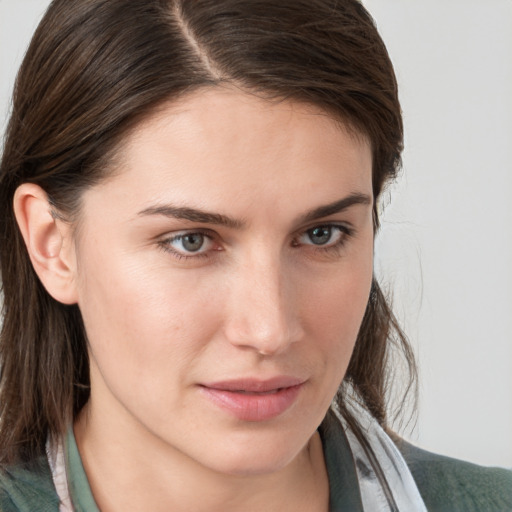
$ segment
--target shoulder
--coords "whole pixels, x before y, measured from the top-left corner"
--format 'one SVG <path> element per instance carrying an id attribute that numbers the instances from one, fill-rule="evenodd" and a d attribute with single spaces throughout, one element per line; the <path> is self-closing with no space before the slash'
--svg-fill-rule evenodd
<path id="1" fill-rule="evenodd" d="M 394 439 L 409 467 L 415 481 L 429 511 L 434 512 L 479 512 L 483 511 L 490 512 L 512 511 L 512 471 L 500 468 L 486 467 L 431 453 L 414 446 L 401 439 Z"/>
<path id="2" fill-rule="evenodd" d="M 54 488 L 50 470 L 45 456 L 24 465 L 0 466 L 0 512 L 32 512 L 36 510 L 39 512 L 57 512 L 59 508 L 59 501 Z"/>

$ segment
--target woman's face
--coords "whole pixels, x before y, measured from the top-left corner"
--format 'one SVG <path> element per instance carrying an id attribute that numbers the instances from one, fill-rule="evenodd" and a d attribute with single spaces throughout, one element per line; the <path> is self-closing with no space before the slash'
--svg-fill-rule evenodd
<path id="1" fill-rule="evenodd" d="M 217 471 L 233 474 L 259 474 L 283 468 L 302 452 L 322 420 L 345 373 L 367 302 L 371 283 L 373 249 L 371 151 L 365 137 L 354 137 L 319 109 L 291 102 L 273 103 L 249 95 L 218 88 L 197 93 L 164 108 L 142 124 L 126 140 L 111 178 L 85 192 L 76 245 L 76 291 L 90 345 L 91 393 L 87 418 L 115 431 L 119 439 L 147 440 L 165 452 Z"/>

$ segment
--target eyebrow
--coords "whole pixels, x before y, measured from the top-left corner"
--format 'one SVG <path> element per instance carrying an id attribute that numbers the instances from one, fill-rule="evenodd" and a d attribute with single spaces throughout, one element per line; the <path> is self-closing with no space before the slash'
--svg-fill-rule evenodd
<path id="1" fill-rule="evenodd" d="M 179 207 L 171 205 L 164 205 L 160 206 L 155 206 L 147 208 L 139 212 L 138 215 L 142 216 L 153 215 L 160 215 L 172 218 L 187 220 L 193 222 L 224 226 L 235 229 L 240 229 L 245 225 L 244 221 L 234 219 L 225 215 L 217 213 L 213 213 L 197 209 L 186 207 Z"/>
<path id="2" fill-rule="evenodd" d="M 369 205 L 373 203 L 369 195 L 358 193 L 354 193 L 340 200 L 316 208 L 311 210 L 301 217 L 301 222 L 307 222 L 329 216 L 343 211 L 355 205 Z"/>
<path id="3" fill-rule="evenodd" d="M 162 215 L 162 216 L 194 222 L 208 224 L 225 226 L 234 229 L 242 229 L 247 223 L 243 220 L 239 220 L 225 215 L 187 207 L 180 207 L 172 205 L 156 205 L 144 209 L 137 213 L 139 216 Z M 354 193 L 340 200 L 312 209 L 299 218 L 300 223 L 308 222 L 341 212 L 349 208 L 354 205 L 368 205 L 372 203 L 370 196 L 359 193 Z"/>

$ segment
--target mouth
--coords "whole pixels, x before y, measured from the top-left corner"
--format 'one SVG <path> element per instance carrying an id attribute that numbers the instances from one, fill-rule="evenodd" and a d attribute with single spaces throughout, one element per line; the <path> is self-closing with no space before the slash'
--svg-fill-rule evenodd
<path id="1" fill-rule="evenodd" d="M 257 392 L 240 389 L 241 390 L 234 390 L 231 392 L 249 395 L 260 395 L 258 396 L 265 395 L 273 394 L 277 393 L 286 388 L 279 388 L 273 390 L 262 392 Z"/>
<path id="2" fill-rule="evenodd" d="M 240 379 L 204 384 L 199 386 L 201 392 L 208 401 L 218 408 L 242 421 L 255 422 L 261 422 L 270 420 L 280 416 L 294 404 L 299 396 L 305 381 L 297 378 L 281 376 L 267 380 L 249 379 Z"/>

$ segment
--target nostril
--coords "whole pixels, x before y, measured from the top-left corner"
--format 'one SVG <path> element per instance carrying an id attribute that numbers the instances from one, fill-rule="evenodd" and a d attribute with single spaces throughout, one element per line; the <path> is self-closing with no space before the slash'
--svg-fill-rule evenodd
<path id="1" fill-rule="evenodd" d="M 290 319 L 279 313 L 277 315 L 275 310 L 272 315 L 267 316 L 264 318 L 255 318 L 254 315 L 242 317 L 238 316 L 227 324 L 225 331 L 227 340 L 232 344 L 241 347 L 249 348 L 265 356 L 270 356 L 284 351 L 293 343 L 301 337 L 297 334 L 300 329 L 294 328 L 290 324 Z"/>

